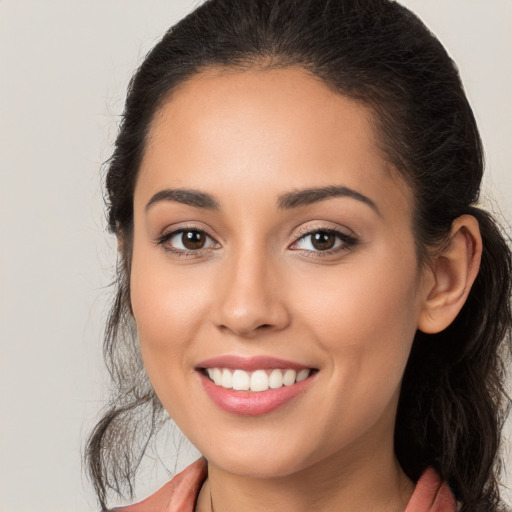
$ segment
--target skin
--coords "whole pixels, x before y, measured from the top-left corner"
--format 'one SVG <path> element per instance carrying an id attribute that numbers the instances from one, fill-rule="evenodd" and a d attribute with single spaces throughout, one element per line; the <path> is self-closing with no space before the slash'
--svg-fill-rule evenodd
<path id="1" fill-rule="evenodd" d="M 195 76 L 176 91 L 155 116 L 135 189 L 131 297 L 145 366 L 157 395 L 178 426 L 207 459 L 209 475 L 198 499 L 197 510 L 209 510 L 212 500 L 216 512 L 269 510 L 290 511 L 364 510 L 403 511 L 415 487 L 400 468 L 393 453 L 393 432 L 401 379 L 417 328 L 436 333 L 450 323 L 462 306 L 478 268 L 481 245 L 474 219 L 466 216 L 453 225 L 453 243 L 426 269 L 419 271 L 412 228 L 413 195 L 380 153 L 371 112 L 357 102 L 335 93 L 300 68 L 267 71 L 210 70 Z M 253 417 L 236 416 L 219 409 L 204 392 L 196 368 L 200 361 L 223 354 L 278 357 L 318 369 L 306 392 L 271 413 Z M 294 208 L 279 208 L 278 198 L 291 191 L 341 185 L 365 196 L 375 205 L 350 196 L 332 197 Z M 189 189 L 213 195 L 218 209 L 200 207 L 164 199 L 147 206 L 156 193 L 169 189 Z M 336 229 L 355 238 L 355 245 L 336 238 L 337 252 L 315 249 L 305 230 Z M 208 235 L 204 248 L 183 253 L 180 234 L 162 241 L 162 236 L 183 228 L 203 231 Z"/>

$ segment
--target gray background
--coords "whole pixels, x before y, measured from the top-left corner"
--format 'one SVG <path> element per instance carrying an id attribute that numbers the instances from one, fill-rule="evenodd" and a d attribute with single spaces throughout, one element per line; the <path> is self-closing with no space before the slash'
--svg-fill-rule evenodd
<path id="1" fill-rule="evenodd" d="M 116 255 L 114 240 L 106 234 L 100 183 L 102 162 L 109 157 L 123 103 L 126 85 L 133 70 L 164 30 L 198 3 L 185 0 L 0 0 L 0 439 L 0 512 L 95 511 L 98 507 L 81 469 L 80 452 L 83 442 L 106 398 L 106 377 L 101 358 L 101 335 Z M 512 219 L 511 135 L 512 131 L 512 0 L 409 0 L 402 2 L 416 11 L 440 38 L 458 64 L 478 120 L 486 149 L 488 166 L 483 202 L 503 212 L 505 221 Z M 150 458 L 144 464 L 144 481 L 139 490 L 140 498 L 169 478 Z M 195 456 L 190 451 L 179 462 L 177 470 Z M 506 460 L 512 474 L 512 458 L 507 444 Z"/>

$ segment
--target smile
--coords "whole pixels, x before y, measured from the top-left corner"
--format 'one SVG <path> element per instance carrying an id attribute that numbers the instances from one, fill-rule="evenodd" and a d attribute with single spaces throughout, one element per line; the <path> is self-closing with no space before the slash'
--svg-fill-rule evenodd
<path id="1" fill-rule="evenodd" d="M 203 361 L 197 365 L 196 370 L 205 393 L 215 405 L 227 413 L 242 416 L 253 416 L 264 415 L 284 406 L 306 392 L 317 379 L 318 369 L 294 362 L 265 356 L 248 358 L 230 355 L 226 355 Z"/>
<path id="2" fill-rule="evenodd" d="M 260 369 L 251 372 L 240 369 L 234 369 L 216 367 L 204 369 L 207 375 L 216 385 L 226 389 L 232 389 L 238 391 L 263 392 L 272 389 L 278 389 L 284 386 L 291 386 L 296 383 L 303 381 L 309 377 L 312 371 L 311 369 L 303 369 L 299 370 L 291 369 L 274 369 L 270 370 Z"/>

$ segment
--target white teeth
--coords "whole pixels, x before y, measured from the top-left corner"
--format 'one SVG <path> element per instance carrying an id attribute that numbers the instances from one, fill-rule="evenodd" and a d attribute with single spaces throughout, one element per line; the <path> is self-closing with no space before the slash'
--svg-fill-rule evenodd
<path id="1" fill-rule="evenodd" d="M 294 384 L 296 379 L 296 371 L 292 369 L 289 369 L 285 371 L 283 378 L 283 382 L 285 386 L 290 386 Z"/>
<path id="2" fill-rule="evenodd" d="M 275 369 L 270 373 L 269 380 L 269 386 L 271 389 L 275 389 L 279 388 L 283 386 L 283 375 L 281 371 L 277 369 Z"/>
<path id="3" fill-rule="evenodd" d="M 220 386 L 222 383 L 222 373 L 221 369 L 217 368 L 213 368 L 213 380 L 215 384 Z"/>
<path id="4" fill-rule="evenodd" d="M 251 391 L 264 391 L 268 390 L 269 386 L 269 380 L 267 375 L 264 370 L 257 370 L 252 373 L 251 377 L 250 386 Z"/>
<path id="5" fill-rule="evenodd" d="M 256 370 L 252 372 L 248 372 L 240 369 L 232 370 L 224 368 L 206 368 L 207 376 L 217 385 L 228 389 L 232 389 L 242 391 L 261 392 L 269 389 L 277 389 L 283 386 L 289 386 L 307 379 L 311 373 L 311 369 L 302 369 L 298 371 L 292 369 Z"/>
<path id="6" fill-rule="evenodd" d="M 250 378 L 248 373 L 242 370 L 237 369 L 233 373 L 232 383 L 233 389 L 238 390 L 249 390 L 250 382 Z"/>
<path id="7" fill-rule="evenodd" d="M 297 374 L 296 378 L 296 382 L 300 382 L 304 380 L 309 376 L 310 372 L 308 369 L 301 369 Z"/>
<path id="8" fill-rule="evenodd" d="M 227 389 L 231 389 L 232 387 L 232 374 L 229 369 L 225 369 L 222 371 L 222 375 L 221 386 Z"/>

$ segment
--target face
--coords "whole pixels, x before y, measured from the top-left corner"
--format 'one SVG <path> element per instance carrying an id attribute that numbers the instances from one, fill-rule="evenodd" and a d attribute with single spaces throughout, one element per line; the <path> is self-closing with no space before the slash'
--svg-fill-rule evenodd
<path id="1" fill-rule="evenodd" d="M 380 154 L 370 112 L 358 103 L 333 92 L 302 69 L 289 69 L 266 71 L 209 71 L 196 76 L 176 91 L 155 117 L 135 190 L 131 298 L 145 366 L 156 393 L 175 422 L 211 463 L 226 471 L 249 476 L 285 476 L 331 460 L 349 467 L 366 456 L 392 451 L 393 429 L 400 383 L 416 329 L 424 296 L 411 226 L 411 195 Z"/>

